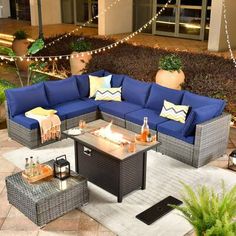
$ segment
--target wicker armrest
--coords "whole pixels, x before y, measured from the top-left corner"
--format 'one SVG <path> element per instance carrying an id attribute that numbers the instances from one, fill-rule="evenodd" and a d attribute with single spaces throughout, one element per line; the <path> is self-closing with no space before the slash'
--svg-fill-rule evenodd
<path id="1" fill-rule="evenodd" d="M 228 142 L 229 131 L 230 125 L 230 121 L 231 117 L 230 114 L 224 113 L 223 114 L 215 118 L 205 122 L 197 125 L 196 127 L 195 140 L 195 146 L 196 148 L 200 148 L 202 149 L 208 147 L 209 145 L 213 145 L 218 143 L 219 142 Z"/>

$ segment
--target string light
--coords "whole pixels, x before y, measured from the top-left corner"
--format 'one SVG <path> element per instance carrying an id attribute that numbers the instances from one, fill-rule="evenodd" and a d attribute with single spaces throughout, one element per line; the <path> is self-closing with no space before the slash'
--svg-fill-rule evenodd
<path id="1" fill-rule="evenodd" d="M 130 40 L 131 39 L 141 32 L 150 25 L 151 25 L 154 20 L 167 8 L 168 4 L 170 4 L 172 0 L 168 0 L 166 4 L 162 7 L 160 11 L 145 24 L 137 30 L 129 35 L 109 45 L 86 52 L 88 54 L 86 55 L 91 55 L 96 54 L 101 52 L 105 52 L 106 50 L 110 50 L 115 47 L 116 47 L 121 44 L 122 44 L 126 41 Z M 31 59 L 43 59 L 41 58 L 47 59 L 50 61 L 52 61 L 54 59 L 59 57 L 60 59 L 65 58 L 66 58 L 68 61 L 71 56 L 73 58 L 74 56 L 70 54 L 65 54 L 67 55 L 47 56 L 35 56 L 25 57 L 28 62 Z M 15 57 L 10 57 L 13 58 L 18 58 L 21 56 L 13 56 Z M 4 56 L 6 58 L 9 56 Z M 4 55 L 0 55 L 1 56 L 3 56 Z M 82 54 L 81 52 L 80 54 Z M 14 62 L 14 59 L 13 60 Z"/>
<path id="2" fill-rule="evenodd" d="M 228 48 L 230 55 L 230 57 L 234 64 L 235 69 L 236 67 L 236 60 L 233 53 L 231 46 L 229 33 L 228 30 L 228 26 L 227 15 L 226 17 L 227 13 L 227 12 L 225 0 L 222 1 L 223 5 L 223 12 L 225 27 L 226 39 Z"/>

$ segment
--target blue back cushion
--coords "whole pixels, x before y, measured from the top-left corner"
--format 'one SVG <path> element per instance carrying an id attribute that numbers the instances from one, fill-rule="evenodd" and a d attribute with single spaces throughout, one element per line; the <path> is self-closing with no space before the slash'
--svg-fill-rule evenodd
<path id="1" fill-rule="evenodd" d="M 111 83 L 111 87 L 122 87 L 123 81 L 125 77 L 125 75 L 119 74 L 112 74 L 112 73 L 105 71 L 105 76 L 109 75 L 111 74 L 112 76 Z"/>
<path id="2" fill-rule="evenodd" d="M 92 73 L 80 75 L 74 75 L 74 76 L 76 79 L 80 95 L 81 98 L 88 97 L 89 95 L 89 75 L 97 76 L 99 77 L 103 77 L 105 72 L 104 70 L 100 70 Z"/>
<path id="3" fill-rule="evenodd" d="M 20 114 L 24 113 L 36 107 L 40 106 L 46 108 L 49 106 L 47 98 L 45 91 L 44 85 L 43 83 L 39 83 L 31 86 L 28 86 L 21 88 L 7 89 L 5 92 L 10 113 L 10 115 L 13 117 Z"/>
<path id="4" fill-rule="evenodd" d="M 175 104 L 180 104 L 184 93 L 183 91 L 171 89 L 153 83 L 151 89 L 150 94 L 147 101 L 146 106 L 147 108 L 152 109 L 158 112 L 160 112 L 163 106 L 164 100 L 166 100 Z"/>
<path id="5" fill-rule="evenodd" d="M 48 99 L 50 105 L 53 106 L 62 103 L 74 100 L 80 98 L 80 97 L 76 81 L 76 80 L 73 76 L 71 77 L 63 80 L 57 81 L 51 81 L 45 82 L 45 86 L 46 92 Z"/>
<path id="6" fill-rule="evenodd" d="M 187 91 L 185 91 L 182 102 L 182 105 L 188 105 L 192 107 L 193 108 L 197 108 L 203 106 L 210 105 L 214 105 L 219 108 L 217 109 L 216 110 L 214 117 L 220 115 L 223 111 L 226 104 L 224 100 L 211 98 L 205 96 L 201 96 Z"/>
<path id="7" fill-rule="evenodd" d="M 208 105 L 200 107 L 196 108 L 193 108 L 190 113 L 183 128 L 182 133 L 185 137 L 188 136 L 194 135 L 195 133 L 196 125 L 199 124 L 200 124 L 211 119 L 215 117 L 215 115 L 218 110 L 218 106 L 216 105 Z"/>
<path id="8" fill-rule="evenodd" d="M 122 99 L 128 102 L 140 105 L 144 107 L 150 90 L 151 84 L 149 83 L 139 81 L 131 78 L 127 76 L 125 76 L 123 81 L 122 90 Z"/>

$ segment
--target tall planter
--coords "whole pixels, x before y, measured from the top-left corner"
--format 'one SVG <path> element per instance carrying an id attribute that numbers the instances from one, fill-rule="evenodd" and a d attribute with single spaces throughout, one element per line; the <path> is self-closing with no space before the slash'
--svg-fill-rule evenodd
<path id="1" fill-rule="evenodd" d="M 30 42 L 26 39 L 14 39 L 12 46 L 12 50 L 14 51 L 17 56 L 21 56 L 26 55 L 28 51 L 28 47 L 30 44 Z M 20 71 L 25 71 L 25 73 L 28 69 L 28 67 L 29 65 L 31 63 L 25 60 L 21 61 L 20 59 L 17 59 L 16 63 Z"/>
<path id="2" fill-rule="evenodd" d="M 83 73 L 85 69 L 87 64 L 88 64 L 92 57 L 91 55 L 88 55 L 85 51 L 82 57 L 81 53 L 76 52 L 72 52 L 71 56 L 70 57 L 70 63 L 71 71 L 72 75 L 79 75 Z"/>
<path id="3" fill-rule="evenodd" d="M 172 71 L 162 70 L 162 69 L 158 71 L 156 75 L 156 83 L 162 86 L 173 89 L 180 90 L 181 90 L 181 85 L 184 81 L 185 80 L 185 76 L 182 70 L 176 71 Z"/>

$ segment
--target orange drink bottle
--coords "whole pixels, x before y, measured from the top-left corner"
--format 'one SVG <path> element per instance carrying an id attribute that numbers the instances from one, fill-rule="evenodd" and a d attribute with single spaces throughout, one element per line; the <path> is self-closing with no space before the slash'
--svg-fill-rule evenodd
<path id="1" fill-rule="evenodd" d="M 144 117 L 144 120 L 141 131 L 141 141 L 145 142 L 147 141 L 147 137 L 150 132 L 148 124 L 148 117 Z"/>

